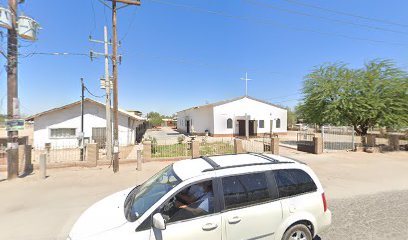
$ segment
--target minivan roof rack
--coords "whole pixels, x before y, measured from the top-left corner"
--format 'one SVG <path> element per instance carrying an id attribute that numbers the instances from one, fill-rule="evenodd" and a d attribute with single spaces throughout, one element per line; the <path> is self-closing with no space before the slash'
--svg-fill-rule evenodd
<path id="1" fill-rule="evenodd" d="M 266 159 L 270 162 L 256 163 L 252 163 L 235 165 L 225 166 L 221 166 L 218 164 L 213 160 L 207 156 L 200 156 L 200 158 L 206 161 L 212 168 L 206 169 L 205 169 L 201 172 L 205 172 L 223 169 L 233 168 L 240 167 L 253 166 L 260 165 L 279 164 L 283 164 L 292 163 L 294 162 L 280 161 L 279 161 L 268 156 L 263 155 L 261 154 L 253 153 L 249 153 L 249 154 L 261 157 L 262 158 Z"/>
<path id="2" fill-rule="evenodd" d="M 201 158 L 207 162 L 212 168 L 217 169 L 221 166 L 215 162 L 210 158 L 206 156 L 200 156 L 200 158 Z"/>
<path id="3" fill-rule="evenodd" d="M 277 163 L 281 161 L 278 160 L 263 154 L 253 152 L 249 152 L 248 154 L 260 157 L 265 159 L 271 162 Z"/>

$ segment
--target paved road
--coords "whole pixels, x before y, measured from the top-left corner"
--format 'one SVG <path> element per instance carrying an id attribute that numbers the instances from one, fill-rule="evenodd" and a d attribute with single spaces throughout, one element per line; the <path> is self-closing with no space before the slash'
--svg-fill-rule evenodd
<path id="1" fill-rule="evenodd" d="M 387 240 L 408 239 L 408 191 L 395 191 L 393 192 L 381 193 L 355 197 L 354 198 L 338 199 L 329 202 L 329 206 L 333 214 L 333 219 L 332 226 L 325 232 L 320 235 L 320 240 L 358 240 L 362 239 L 367 240 Z M 314 239 L 318 240 L 319 238 Z"/>
<path id="2" fill-rule="evenodd" d="M 346 153 L 315 155 L 286 151 L 286 154 L 306 162 L 312 167 L 324 185 L 330 208 L 333 213 L 333 224 L 329 229 L 314 240 L 359 240 L 408 239 L 408 176 L 405 171 L 408 167 L 408 153 L 369 154 L 365 153 Z M 112 193 L 138 184 L 144 181 L 164 166 L 170 162 L 151 162 L 143 164 L 143 171 L 139 172 L 135 170 L 136 164 L 121 165 L 119 173 L 113 174 L 112 169 L 107 167 L 87 168 L 48 169 L 49 178 L 42 180 L 38 179 L 38 172 L 26 177 L 12 181 L 3 181 L 0 175 L 0 239 L 17 240 L 54 240 L 65 239 L 72 225 L 83 211 L 96 201 Z"/>

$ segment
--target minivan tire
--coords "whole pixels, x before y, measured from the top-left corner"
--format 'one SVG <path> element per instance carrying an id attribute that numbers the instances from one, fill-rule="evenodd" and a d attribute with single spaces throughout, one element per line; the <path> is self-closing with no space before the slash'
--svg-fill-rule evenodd
<path id="1" fill-rule="evenodd" d="M 282 239 L 283 240 L 312 240 L 312 236 L 310 231 L 308 227 L 302 224 L 298 224 L 289 228 L 285 233 Z"/>

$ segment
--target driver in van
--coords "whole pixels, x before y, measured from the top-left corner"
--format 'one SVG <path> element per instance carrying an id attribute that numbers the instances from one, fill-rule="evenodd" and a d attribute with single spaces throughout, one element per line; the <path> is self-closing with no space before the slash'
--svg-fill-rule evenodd
<path id="1" fill-rule="evenodd" d="M 213 196 L 212 185 L 211 181 L 205 181 L 207 182 L 203 182 L 196 185 L 200 189 L 196 195 L 193 195 L 185 198 L 195 199 L 194 201 L 189 203 L 190 204 L 184 204 L 179 201 L 176 201 L 176 207 L 183 209 L 190 212 L 195 216 L 205 214 L 212 212 L 213 204 Z"/>

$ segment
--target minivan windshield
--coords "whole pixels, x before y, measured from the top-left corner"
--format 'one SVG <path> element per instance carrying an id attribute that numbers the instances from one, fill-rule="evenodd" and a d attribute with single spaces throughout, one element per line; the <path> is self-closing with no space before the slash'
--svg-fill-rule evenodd
<path id="1" fill-rule="evenodd" d="M 181 182 L 180 178 L 176 175 L 173 169 L 173 165 L 169 165 L 141 185 L 135 188 L 130 192 L 125 201 L 124 210 L 125 216 L 128 221 L 133 222 L 137 220 L 141 216 L 154 204 L 167 193 L 171 190 Z"/>

